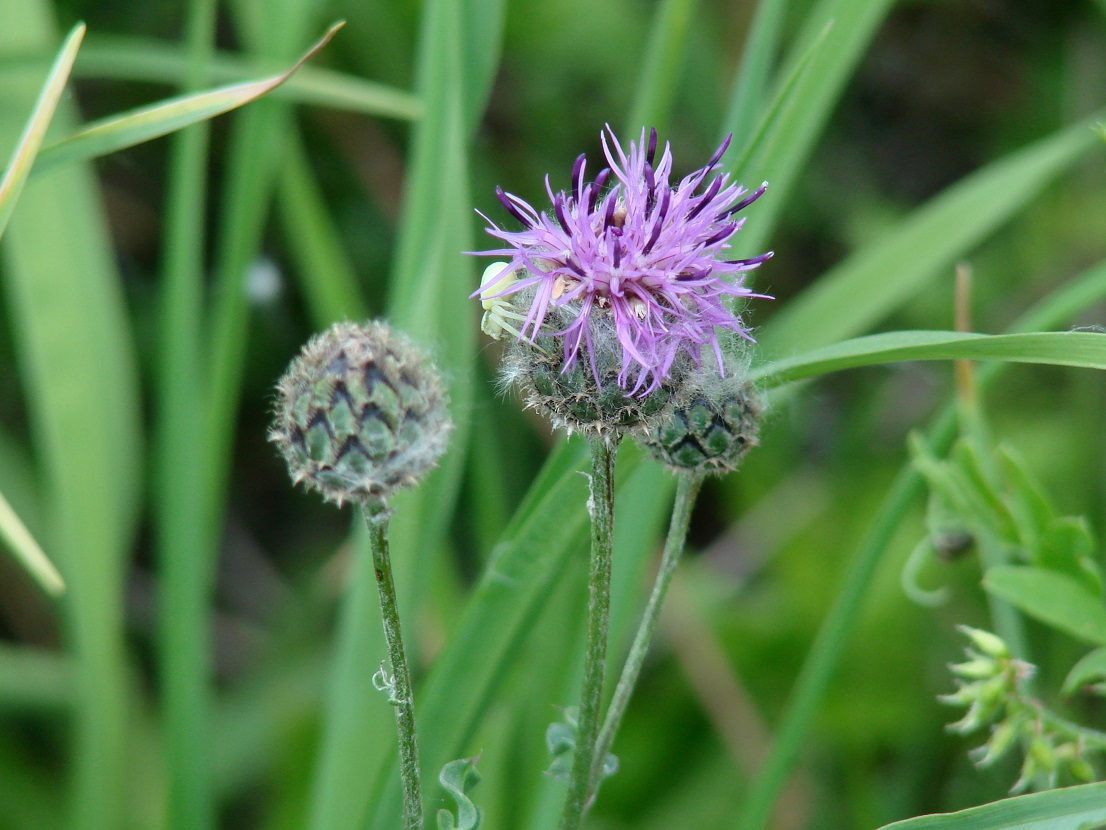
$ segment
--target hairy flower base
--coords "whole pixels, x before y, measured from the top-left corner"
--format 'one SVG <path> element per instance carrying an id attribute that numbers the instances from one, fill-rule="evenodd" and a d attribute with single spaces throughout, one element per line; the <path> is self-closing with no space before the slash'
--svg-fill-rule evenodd
<path id="1" fill-rule="evenodd" d="M 694 364 L 689 357 L 682 355 L 662 384 L 645 394 L 630 395 L 618 382 L 621 360 L 621 350 L 610 321 L 598 318 L 591 321 L 590 348 L 584 349 L 579 360 L 566 367 L 561 350 L 563 346 L 560 337 L 542 337 L 537 345 L 524 341 L 514 341 L 504 357 L 502 375 L 504 386 L 517 389 L 521 394 L 527 407 L 539 411 L 557 427 L 563 427 L 569 432 L 613 434 L 632 429 L 647 429 L 656 422 L 665 418 L 682 397 L 685 380 L 692 375 Z"/>

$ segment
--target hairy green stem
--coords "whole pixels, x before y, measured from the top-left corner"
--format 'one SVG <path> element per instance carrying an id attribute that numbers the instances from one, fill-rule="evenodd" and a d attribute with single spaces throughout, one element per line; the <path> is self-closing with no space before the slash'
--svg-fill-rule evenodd
<path id="1" fill-rule="evenodd" d="M 590 484 L 589 509 L 591 516 L 591 554 L 589 580 L 588 626 L 585 650 L 584 673 L 578 715 L 578 732 L 568 791 L 560 830 L 577 830 L 589 805 L 592 761 L 599 730 L 608 635 L 614 503 L 613 474 L 617 437 L 594 436 L 589 439 L 592 461 Z"/>
<path id="2" fill-rule="evenodd" d="M 403 798 L 403 830 L 422 830 L 421 790 L 412 687 L 401 633 L 400 620 L 389 552 L 388 535 L 389 513 L 382 503 L 365 504 L 364 515 L 368 529 L 379 596 L 385 637 L 388 648 L 391 676 L 384 679 L 390 691 L 390 701 L 395 707 Z"/>
<path id="3" fill-rule="evenodd" d="M 605 759 L 610 751 L 638 679 L 656 629 L 661 609 L 674 572 L 684 550 L 691 513 L 703 479 L 701 473 L 683 473 L 678 476 L 677 490 L 670 525 L 660 566 L 648 601 L 603 723 L 593 756 L 590 783 L 591 794 L 597 791 Z"/>

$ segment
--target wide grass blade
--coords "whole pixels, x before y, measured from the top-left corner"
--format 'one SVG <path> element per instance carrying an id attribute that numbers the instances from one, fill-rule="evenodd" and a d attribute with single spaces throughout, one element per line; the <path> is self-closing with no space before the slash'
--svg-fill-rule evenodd
<path id="1" fill-rule="evenodd" d="M 886 825 L 879 830 L 1088 830 L 1106 825 L 1106 783 L 1100 782 L 1010 798 L 954 813 L 924 816 Z"/>
<path id="2" fill-rule="evenodd" d="M 424 104 L 424 115 L 414 131 L 410 153 L 409 172 L 388 295 L 388 316 L 397 327 L 427 339 L 448 382 L 455 427 L 450 448 L 437 469 L 419 487 L 398 497 L 391 530 L 401 614 L 416 613 L 427 590 L 427 581 L 416 577 L 418 572 L 439 567 L 431 559 L 441 554 L 467 457 L 472 420 L 474 362 L 479 334 L 476 324 L 478 305 L 468 297 L 476 283 L 474 259 L 463 252 L 471 250 L 475 216 L 469 190 L 469 154 L 498 63 L 504 12 L 503 0 L 468 0 L 462 3 L 430 0 L 424 4 L 419 36 L 417 91 Z M 434 780 L 438 770 L 432 770 L 427 780 Z"/>
<path id="3" fill-rule="evenodd" d="M 641 78 L 627 122 L 625 133 L 631 137 L 636 136 L 643 127 L 654 126 L 667 121 L 678 79 L 690 22 L 694 18 L 698 0 L 663 0 L 656 9 L 649 41 L 644 53 L 644 66 L 641 73 Z"/>
<path id="4" fill-rule="evenodd" d="M 758 367 L 750 374 L 753 380 L 769 388 L 788 382 L 853 367 L 905 360 L 996 360 L 1101 369 L 1106 368 L 1106 334 L 1082 331 L 990 335 L 935 331 L 906 331 L 878 334 L 847 341 Z"/>
<path id="5" fill-rule="evenodd" d="M 914 212 L 872 244 L 863 247 L 825 274 L 775 315 L 759 336 L 761 352 L 779 356 L 795 353 L 863 332 L 905 302 L 936 274 L 947 268 L 1019 211 L 1046 186 L 1096 143 L 1087 123 L 1079 123 L 989 165 L 956 184 Z"/>
<path id="6" fill-rule="evenodd" d="M 397 327 L 415 334 L 433 332 L 432 346 L 447 379 L 456 426 L 449 449 L 437 470 L 418 489 L 399 498 L 391 530 L 402 614 L 418 607 L 423 584 L 410 578 L 417 551 L 421 557 L 434 556 L 442 544 L 462 477 L 471 425 L 473 365 L 479 333 L 475 324 L 477 304 L 468 298 L 475 284 L 475 261 L 462 252 L 472 249 L 472 229 L 475 221 L 469 189 L 469 150 L 497 67 L 504 12 L 503 0 L 469 0 L 463 3 L 432 0 L 424 4 L 420 33 L 417 90 L 426 107 L 413 135 L 408 180 L 389 293 L 388 316 Z"/>
<path id="7" fill-rule="evenodd" d="M 182 830 L 202 830 L 214 824 L 215 806 L 210 779 L 209 714 L 210 704 L 210 625 L 207 605 L 193 600 L 195 594 L 207 595 L 208 576 L 203 566 L 208 535 L 200 521 L 205 494 L 202 461 L 204 397 L 202 375 L 206 232 L 207 168 L 210 128 L 206 122 L 184 128 L 171 138 L 160 303 L 159 350 L 156 382 L 157 423 L 153 489 L 156 546 L 159 566 L 160 612 L 158 620 L 160 693 L 169 824 Z M 194 0 L 188 5 L 187 30 L 188 61 L 182 81 L 185 94 L 202 87 L 213 48 L 217 14 L 215 0 Z"/>
<path id="8" fill-rule="evenodd" d="M 17 711 L 34 711 L 67 710 L 72 704 L 76 696 L 74 686 L 75 672 L 71 659 L 65 655 L 29 647 L 0 645 L 0 709 L 6 712 Z"/>
<path id="9" fill-rule="evenodd" d="M 745 43 L 741 60 L 722 127 L 722 135 L 732 135 L 733 141 L 722 162 L 724 167 L 736 169 L 730 159 L 742 148 L 746 147 L 753 135 L 754 128 L 761 116 L 765 94 L 772 68 L 778 54 L 780 37 L 787 0 L 761 0 L 757 4 Z"/>
<path id="10" fill-rule="evenodd" d="M 779 72 L 777 84 L 781 86 L 795 75 L 794 68 L 811 54 L 811 45 L 820 38 L 826 38 L 801 74 L 785 107 L 763 141 L 763 150 L 738 172 L 743 182 L 771 181 L 770 196 L 757 204 L 756 222 L 750 222 L 741 233 L 739 243 L 744 251 L 760 251 L 769 237 L 793 187 L 805 170 L 807 160 L 845 86 L 894 0 L 822 0 L 807 15 L 801 32 Z"/>
<path id="11" fill-rule="evenodd" d="M 345 255 L 342 242 L 328 213 L 324 198 L 315 180 L 301 136 L 295 131 L 286 138 L 284 161 L 279 175 L 278 204 L 281 221 L 296 268 L 301 291 L 315 327 L 321 330 L 331 323 L 342 320 L 362 320 L 368 316 L 368 310 L 359 288 L 353 266 Z"/>
<path id="12" fill-rule="evenodd" d="M 745 132 L 749 134 L 744 143 L 740 145 L 740 153 L 732 163 L 726 162 L 731 168 L 737 181 L 751 183 L 746 174 L 750 165 L 750 160 L 761 154 L 765 142 L 787 108 L 792 103 L 794 90 L 819 50 L 826 42 L 827 37 L 833 25 L 831 20 L 818 36 L 809 45 L 806 52 L 791 65 L 788 76 L 782 78 L 772 99 L 764 109 L 756 128 L 746 127 Z M 726 156 L 734 155 L 738 148 L 732 145 L 727 151 Z M 773 196 L 777 195 L 773 188 Z"/>
<path id="13" fill-rule="evenodd" d="M 36 175 L 59 165 L 92 159 L 162 136 L 185 127 L 230 111 L 265 95 L 287 81 L 304 63 L 325 46 L 344 23 L 333 24 L 322 38 L 285 71 L 265 78 L 227 86 L 205 92 L 178 96 L 163 102 L 102 120 L 83 129 L 66 139 L 48 146 L 42 150 L 35 165 Z"/>
<path id="14" fill-rule="evenodd" d="M 53 554 L 69 588 L 63 598 L 66 639 L 74 657 L 71 770 L 73 791 L 68 805 L 71 826 L 88 830 L 119 830 L 128 800 L 127 750 L 131 687 L 126 670 L 123 618 L 123 588 L 126 559 L 133 538 L 141 463 L 142 435 L 134 357 L 118 273 L 99 195 L 89 172 L 77 165 L 28 182 L 4 235 L 2 275 L 16 352 L 47 504 L 42 513 L 48 524 L 37 535 Z M 5 5 L 4 19 L 19 24 L 0 26 L 0 54 L 45 50 L 57 42 L 49 5 L 39 0 L 14 0 Z M 0 130 L 0 146 L 16 146 L 25 116 L 40 94 L 38 80 L 8 79 Z M 61 131 L 74 129 L 73 108 L 62 101 L 54 117 Z"/>
<path id="15" fill-rule="evenodd" d="M 59 101 L 64 91 L 85 31 L 85 24 L 77 24 L 69 33 L 56 59 L 0 182 L 0 237 L 3 234 L 19 196 L 32 168 Z"/>

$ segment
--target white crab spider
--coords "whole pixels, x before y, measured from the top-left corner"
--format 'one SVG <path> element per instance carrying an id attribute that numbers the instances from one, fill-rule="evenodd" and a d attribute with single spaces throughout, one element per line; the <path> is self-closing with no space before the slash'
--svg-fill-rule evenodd
<path id="1" fill-rule="evenodd" d="M 502 339 L 508 334 L 518 339 L 522 339 L 522 334 L 511 321 L 526 321 L 526 315 L 519 312 L 510 302 L 510 296 L 496 296 L 509 287 L 510 283 L 514 282 L 519 278 L 513 273 L 498 277 L 508 267 L 508 263 L 494 262 L 486 268 L 481 279 L 480 297 L 484 312 L 481 323 L 481 330 L 494 339 Z"/>

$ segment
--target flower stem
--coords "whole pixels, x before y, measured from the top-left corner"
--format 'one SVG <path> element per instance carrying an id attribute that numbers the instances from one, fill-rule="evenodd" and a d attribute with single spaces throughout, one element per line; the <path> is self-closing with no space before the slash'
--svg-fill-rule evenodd
<path id="1" fill-rule="evenodd" d="M 613 472 L 617 437 L 594 436 L 589 439 L 592 459 L 589 505 L 592 526 L 589 583 L 588 625 L 585 652 L 584 674 L 579 707 L 577 741 L 560 830 L 577 830 L 589 805 L 592 759 L 599 730 L 608 633 L 614 501 Z"/>
<path id="2" fill-rule="evenodd" d="M 615 690 L 595 747 L 590 776 L 590 792 L 597 792 L 604 762 L 612 746 L 640 673 L 657 625 L 662 605 L 674 572 L 684 550 L 691 513 L 703 479 L 700 473 L 681 473 L 678 478 L 677 489 L 671 520 L 660 567 L 650 596 Z"/>
<path id="3" fill-rule="evenodd" d="M 399 614 L 389 552 L 388 533 L 389 513 L 381 502 L 365 504 L 363 514 L 368 528 L 384 629 L 392 676 L 389 680 L 392 702 L 395 707 L 403 798 L 403 830 L 421 830 L 423 825 L 418 754 L 415 726 L 412 687 L 402 639 Z"/>

